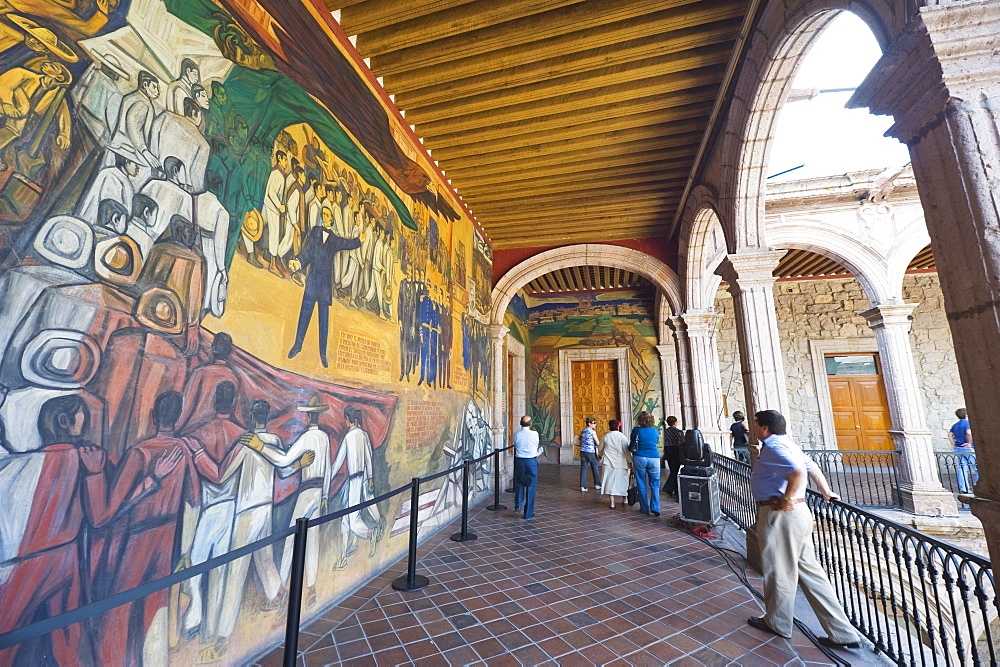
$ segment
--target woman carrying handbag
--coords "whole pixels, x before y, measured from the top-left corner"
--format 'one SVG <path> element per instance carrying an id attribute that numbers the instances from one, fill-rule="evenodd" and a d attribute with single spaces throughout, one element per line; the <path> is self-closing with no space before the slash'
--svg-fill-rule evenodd
<path id="1" fill-rule="evenodd" d="M 654 427 L 655 419 L 649 412 L 643 411 L 638 414 L 636 421 L 639 425 L 633 429 L 630 439 L 635 443 L 635 450 L 633 454 L 633 468 L 635 472 L 639 497 L 640 513 L 660 517 L 660 455 L 659 446 L 659 429 Z"/>

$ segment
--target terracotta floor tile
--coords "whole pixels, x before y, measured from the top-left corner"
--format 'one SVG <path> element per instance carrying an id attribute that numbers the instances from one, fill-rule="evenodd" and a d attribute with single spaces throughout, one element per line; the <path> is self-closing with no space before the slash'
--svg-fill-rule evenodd
<path id="1" fill-rule="evenodd" d="M 410 663 L 410 658 L 404 649 L 400 647 L 390 649 L 373 654 L 374 661 L 380 667 L 402 665 L 406 665 Z"/>
<path id="2" fill-rule="evenodd" d="M 393 665 L 413 662 L 418 665 L 559 665 L 563 667 L 615 664 L 800 664 L 825 661 L 825 656 L 796 633 L 794 643 L 763 635 L 745 625 L 746 616 L 761 614 L 759 605 L 713 548 L 660 521 L 640 516 L 634 507 L 611 511 L 604 508 L 605 499 L 592 491 L 582 495 L 572 466 L 542 466 L 537 517 L 527 522 L 510 512 L 485 512 L 491 498 L 470 509 L 470 522 L 480 539 L 460 545 L 447 539 L 458 527 L 449 525 L 422 545 L 419 571 L 432 582 L 421 591 L 401 592 L 391 589 L 390 583 L 405 572 L 405 557 L 365 584 L 354 595 L 306 624 L 300 640 L 306 664 Z M 282 663 L 280 647 L 249 663 L 269 666 Z M 677 506 L 663 502 L 664 516 L 676 514 Z M 748 571 L 750 580 L 760 589 L 760 577 Z"/>

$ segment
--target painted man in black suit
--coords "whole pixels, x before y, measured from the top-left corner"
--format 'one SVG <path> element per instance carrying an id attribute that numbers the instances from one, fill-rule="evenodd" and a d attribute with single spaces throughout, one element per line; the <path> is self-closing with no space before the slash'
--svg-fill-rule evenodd
<path id="1" fill-rule="evenodd" d="M 335 235 L 331 230 L 334 222 L 329 208 L 323 208 L 323 225 L 312 229 L 298 255 L 289 262 L 289 267 L 294 272 L 303 271 L 307 274 L 294 344 L 287 357 L 292 359 L 300 352 L 312 314 L 314 306 L 318 307 L 319 317 L 319 352 L 322 365 L 327 368 L 328 362 L 326 354 L 329 322 L 329 308 L 332 302 L 332 287 L 334 258 L 338 252 L 360 247 L 362 239 L 348 239 Z"/>

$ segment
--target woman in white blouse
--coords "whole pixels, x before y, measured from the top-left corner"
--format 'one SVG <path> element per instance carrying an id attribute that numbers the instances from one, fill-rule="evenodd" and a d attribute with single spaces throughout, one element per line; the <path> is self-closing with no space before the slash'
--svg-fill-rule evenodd
<path id="1" fill-rule="evenodd" d="M 631 456 L 628 450 L 628 438 L 621 431 L 621 422 L 617 420 L 608 421 L 609 431 L 601 440 L 599 455 L 603 465 L 602 476 L 603 482 L 602 493 L 610 496 L 610 508 L 615 509 L 615 496 L 621 496 L 624 504 L 628 491 Z"/>

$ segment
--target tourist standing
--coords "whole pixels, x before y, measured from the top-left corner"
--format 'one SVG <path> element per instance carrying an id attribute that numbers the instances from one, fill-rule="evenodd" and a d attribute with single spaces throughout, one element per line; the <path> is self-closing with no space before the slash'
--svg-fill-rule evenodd
<path id="1" fill-rule="evenodd" d="M 580 483 L 581 491 L 587 491 L 586 480 L 586 476 L 587 468 L 590 468 L 596 489 L 600 492 L 602 482 L 598 472 L 597 449 L 596 418 L 588 416 L 585 420 L 585 427 L 581 433 L 580 438 L 580 460 L 581 464 L 580 475 Z"/>
<path id="2" fill-rule="evenodd" d="M 683 443 L 684 432 L 676 426 L 677 420 L 676 416 L 668 416 L 666 421 L 667 427 L 664 432 L 664 450 L 663 457 L 669 469 L 669 474 L 662 491 L 676 498 L 678 494 L 677 477 L 680 466 L 680 449 Z"/>
<path id="3" fill-rule="evenodd" d="M 531 430 L 532 420 L 530 416 L 523 416 L 520 421 L 521 428 L 514 433 L 514 468 L 515 512 L 520 510 L 523 501 L 525 519 L 530 519 L 534 514 L 534 505 L 537 486 L 538 472 L 537 456 L 542 453 L 537 432 Z"/>
<path id="4" fill-rule="evenodd" d="M 621 422 L 617 420 L 609 420 L 608 425 L 609 431 L 601 440 L 599 456 L 602 462 L 603 494 L 610 496 L 610 508 L 615 509 L 615 496 L 621 496 L 624 504 L 628 492 L 629 480 L 629 473 L 631 466 L 631 456 L 628 450 L 628 439 L 621 431 Z"/>
<path id="5" fill-rule="evenodd" d="M 629 440 L 636 444 L 635 451 L 633 455 L 633 467 L 636 475 L 640 507 L 640 513 L 647 515 L 651 514 L 656 517 L 660 516 L 659 490 L 660 473 L 659 431 L 654 425 L 656 420 L 648 411 L 643 411 L 638 414 L 637 419 L 638 426 L 633 429 Z"/>
<path id="6" fill-rule="evenodd" d="M 958 421 L 951 428 L 948 434 L 956 455 L 957 472 L 959 491 L 963 493 L 971 493 L 973 485 L 978 482 L 978 469 L 974 449 L 972 433 L 967 411 L 964 407 L 954 411 Z"/>
<path id="7" fill-rule="evenodd" d="M 814 463 L 786 433 L 786 419 L 776 411 L 769 410 L 756 413 L 756 434 L 762 445 L 751 475 L 751 492 L 757 506 L 756 528 L 764 580 L 765 616 L 748 618 L 748 624 L 757 629 L 787 638 L 791 636 L 794 618 L 795 588 L 800 586 L 822 626 L 829 636 L 820 638 L 820 643 L 833 648 L 859 648 L 859 642 L 857 634 L 846 616 L 822 566 L 816 558 L 812 540 L 813 516 L 804 501 L 808 475 L 813 480 L 825 500 L 839 499 L 838 495 L 832 492 L 823 474 Z"/>
<path id="8" fill-rule="evenodd" d="M 733 414 L 734 423 L 729 427 L 731 440 L 731 444 L 736 460 L 743 461 L 749 464 L 750 460 L 748 446 L 748 440 L 749 432 L 745 423 L 745 415 L 740 411 L 735 411 Z"/>

